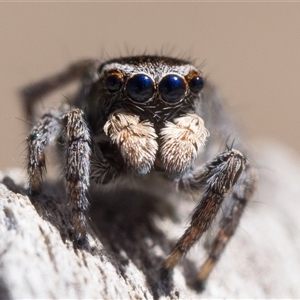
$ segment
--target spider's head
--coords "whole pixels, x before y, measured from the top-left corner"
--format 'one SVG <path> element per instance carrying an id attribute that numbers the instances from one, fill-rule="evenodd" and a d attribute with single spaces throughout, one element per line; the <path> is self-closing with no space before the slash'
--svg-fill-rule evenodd
<path id="1" fill-rule="evenodd" d="M 99 78 L 94 88 L 92 99 L 89 100 L 89 105 L 95 109 L 101 110 L 108 114 L 118 109 L 124 109 L 136 113 L 143 119 L 148 119 L 155 123 L 160 123 L 192 110 L 195 101 L 199 96 L 204 84 L 203 74 L 187 61 L 163 56 L 134 56 L 109 60 L 101 65 L 98 70 Z"/>
<path id="2" fill-rule="evenodd" d="M 119 153 L 127 168 L 141 174 L 147 173 L 152 169 L 163 170 L 173 177 L 180 177 L 189 170 L 208 136 L 208 132 L 203 121 L 195 112 L 195 104 L 199 99 L 204 83 L 203 74 L 187 61 L 161 56 L 135 56 L 109 60 L 98 67 L 98 80 L 93 84 L 88 101 L 88 120 L 93 132 L 100 134 L 104 133 L 109 139 L 111 144 L 116 145 Z"/>

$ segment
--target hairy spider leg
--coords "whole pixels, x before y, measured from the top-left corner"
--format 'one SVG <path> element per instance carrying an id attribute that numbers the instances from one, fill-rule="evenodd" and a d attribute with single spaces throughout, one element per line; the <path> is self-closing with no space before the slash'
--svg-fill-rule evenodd
<path id="1" fill-rule="evenodd" d="M 233 189 L 233 190 L 228 203 L 228 206 L 225 207 L 224 212 L 219 224 L 219 230 L 212 242 L 208 255 L 206 260 L 202 266 L 196 280 L 196 286 L 199 290 L 203 290 L 205 288 L 205 284 L 209 276 L 223 252 L 224 252 L 226 246 L 235 232 L 245 208 L 251 197 L 253 193 L 256 180 L 256 175 L 251 165 L 247 161 L 245 168 Z"/>
<path id="2" fill-rule="evenodd" d="M 29 192 L 32 194 L 40 192 L 42 187 L 43 178 L 43 174 L 46 168 L 45 153 L 44 154 L 45 147 L 49 145 L 59 134 L 61 130 L 61 116 L 65 113 L 65 109 L 63 106 L 56 110 L 53 109 L 48 112 L 42 116 L 38 122 L 32 129 L 30 133 L 27 138 L 28 151 L 27 156 L 27 170 L 29 177 Z"/>
<path id="3" fill-rule="evenodd" d="M 72 218 L 74 229 L 74 235 L 73 239 L 78 246 L 82 246 L 87 242 L 86 229 L 86 216 L 85 214 L 89 203 L 86 194 L 89 186 L 90 168 L 90 163 L 91 147 L 90 143 L 91 139 L 87 124 L 83 116 L 83 112 L 79 109 L 73 109 L 65 114 L 62 119 L 63 127 L 63 139 L 65 148 L 64 163 L 64 170 L 66 189 L 66 194 L 68 202 L 71 206 L 72 214 Z"/>
<path id="4" fill-rule="evenodd" d="M 232 149 L 226 149 L 225 151 L 219 154 L 211 161 L 204 165 L 203 169 L 196 169 L 183 180 L 184 187 L 189 191 L 194 190 L 204 190 L 203 195 L 201 200 L 194 210 L 191 220 L 190 225 L 182 236 L 175 245 L 163 265 L 164 270 L 171 270 L 178 262 L 209 228 L 228 192 L 230 192 L 232 188 L 242 173 L 245 166 L 245 158 L 239 151 Z"/>

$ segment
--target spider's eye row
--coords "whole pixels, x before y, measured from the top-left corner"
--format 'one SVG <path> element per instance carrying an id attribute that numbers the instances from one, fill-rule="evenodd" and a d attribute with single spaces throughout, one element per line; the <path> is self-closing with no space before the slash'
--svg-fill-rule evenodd
<path id="1" fill-rule="evenodd" d="M 128 96 L 133 102 L 144 103 L 150 100 L 153 96 L 155 92 L 156 88 L 154 81 L 146 74 L 136 74 L 127 80 L 127 83 L 124 79 L 122 73 L 114 72 L 107 76 L 106 81 L 106 86 L 107 90 L 111 93 L 115 93 L 121 90 L 125 84 L 126 92 Z M 186 79 L 176 74 L 167 74 L 158 84 L 158 92 L 162 100 L 168 103 L 177 103 L 181 101 L 185 96 L 189 86 L 189 90 L 194 94 L 198 94 L 202 89 L 204 85 L 204 80 L 199 74 L 194 74 L 190 76 Z"/>
<path id="2" fill-rule="evenodd" d="M 204 79 L 201 77 L 199 76 L 195 76 L 189 80 L 189 87 L 192 93 L 197 94 L 201 91 L 204 85 Z"/>
<path id="3" fill-rule="evenodd" d="M 126 90 L 128 95 L 132 101 L 141 103 L 150 100 L 154 93 L 154 83 L 152 79 L 148 76 L 145 74 L 137 74 L 135 75 L 129 79 L 126 85 Z"/>
<path id="4" fill-rule="evenodd" d="M 186 85 L 184 79 L 179 76 L 172 74 L 166 76 L 160 81 L 159 86 L 159 92 L 161 96 L 161 97 L 165 102 L 174 103 L 178 102 L 183 99 L 186 93 Z"/>
<path id="5" fill-rule="evenodd" d="M 112 75 L 108 75 L 108 77 L 106 79 L 106 86 L 108 91 L 112 93 L 118 92 L 122 87 L 123 85 L 123 78 L 118 74 L 110 74 Z"/>

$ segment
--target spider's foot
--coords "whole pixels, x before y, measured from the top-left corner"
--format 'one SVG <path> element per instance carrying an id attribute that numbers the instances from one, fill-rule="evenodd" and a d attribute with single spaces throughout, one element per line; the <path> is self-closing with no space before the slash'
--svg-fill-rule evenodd
<path id="1" fill-rule="evenodd" d="M 74 234 L 73 243 L 74 243 L 74 247 L 80 249 L 86 248 L 89 244 L 88 239 L 88 237 L 86 233 L 83 234 L 82 233 L 78 234 Z"/>
<path id="2" fill-rule="evenodd" d="M 199 279 L 197 279 L 194 284 L 194 287 L 196 291 L 200 293 L 204 291 L 206 287 L 206 281 L 203 281 Z"/>
<path id="3" fill-rule="evenodd" d="M 162 267 L 160 271 L 160 276 L 161 280 L 166 281 L 164 280 L 169 280 L 171 278 L 173 271 L 172 269 L 167 269 L 169 268 Z"/>
<path id="4" fill-rule="evenodd" d="M 176 299 L 178 297 L 172 297 L 172 294 L 174 294 L 174 287 L 172 275 L 173 273 L 172 269 L 167 269 L 169 268 L 162 267 L 160 270 L 160 278 L 159 285 L 160 289 L 162 292 L 164 297 L 167 297 L 172 299 Z"/>
<path id="5" fill-rule="evenodd" d="M 218 260 L 214 257 L 208 257 L 197 276 L 195 284 L 195 289 L 200 292 L 201 292 L 205 289 L 207 280 L 213 269 L 217 261 Z"/>
<path id="6" fill-rule="evenodd" d="M 35 197 L 33 196 L 39 196 L 37 195 L 41 194 L 41 189 L 37 189 L 29 188 L 27 189 L 27 193 L 30 197 L 31 196 Z"/>

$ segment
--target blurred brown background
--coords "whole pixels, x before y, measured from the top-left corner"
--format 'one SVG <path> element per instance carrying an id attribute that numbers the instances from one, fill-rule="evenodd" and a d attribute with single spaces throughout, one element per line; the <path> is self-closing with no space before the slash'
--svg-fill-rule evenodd
<path id="1" fill-rule="evenodd" d="M 23 166 L 26 129 L 26 124 L 18 118 L 23 118 L 20 101 L 17 94 L 19 88 L 44 76 L 53 74 L 71 62 L 81 58 L 92 57 L 101 59 L 126 54 L 131 50 L 138 54 L 146 50 L 149 54 L 166 49 L 164 53 L 182 54 L 186 57 L 196 58 L 199 65 L 204 62 L 202 70 L 206 76 L 217 85 L 225 98 L 237 120 L 241 123 L 245 133 L 251 138 L 276 139 L 300 151 L 299 128 L 300 88 L 300 3 L 135 3 L 0 3 L 0 10 L 0 88 L 1 96 L 0 127 L 0 169 L 17 166 Z M 55 99 L 58 103 L 64 96 L 57 94 Z"/>

